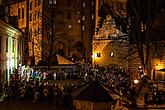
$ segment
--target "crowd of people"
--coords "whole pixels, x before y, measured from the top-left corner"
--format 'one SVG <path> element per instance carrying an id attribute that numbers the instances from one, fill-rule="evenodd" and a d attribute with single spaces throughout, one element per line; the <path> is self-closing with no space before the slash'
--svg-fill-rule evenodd
<path id="1" fill-rule="evenodd" d="M 73 105 L 69 103 L 72 98 L 70 95 L 72 92 L 94 79 L 97 79 L 103 83 L 108 87 L 121 96 L 127 100 L 131 100 L 131 98 L 135 96 L 132 92 L 132 87 L 131 85 L 130 72 L 124 69 L 102 68 L 93 69 L 90 65 L 84 65 L 86 64 L 83 65 L 78 65 L 78 67 L 75 71 L 75 69 L 64 69 L 60 68 L 52 69 L 27 69 L 24 71 L 19 70 L 15 70 L 11 76 L 10 82 L 10 86 L 6 90 L 8 95 L 12 97 L 19 96 L 21 101 L 22 100 L 30 100 L 34 103 L 46 100 L 51 100 L 55 102 L 55 103 L 59 103 L 65 101 L 66 106 L 70 106 Z M 150 94 L 149 91 L 144 98 L 146 103 L 150 103 L 149 99 L 150 99 L 152 95 L 154 99 L 154 91 L 150 90 Z M 80 81 L 76 83 L 60 83 L 60 79 L 61 80 L 66 80 L 69 79 L 77 79 Z M 58 83 L 50 83 L 49 80 L 59 81 Z"/>
<path id="2" fill-rule="evenodd" d="M 6 89 L 6 93 L 8 97 L 7 99 L 10 100 L 10 98 L 12 98 L 19 97 L 21 101 L 26 101 L 28 100 L 34 103 L 47 100 L 52 101 L 53 101 L 59 105 L 59 103 L 64 104 L 66 105 L 64 106 L 70 106 L 72 105 L 70 100 L 72 100 L 70 93 L 92 80 L 92 79 L 91 75 L 87 75 L 83 68 L 75 70 L 73 69 L 64 69 L 58 68 L 60 69 L 34 69 L 22 71 L 18 70 L 14 70 L 11 76 L 10 77 L 10 81 L 9 85 Z M 74 79 L 79 80 L 75 82 L 73 81 L 69 82 L 71 80 L 69 79 L 74 80 Z M 69 81 L 66 83 L 61 82 L 64 80 L 68 80 Z"/>

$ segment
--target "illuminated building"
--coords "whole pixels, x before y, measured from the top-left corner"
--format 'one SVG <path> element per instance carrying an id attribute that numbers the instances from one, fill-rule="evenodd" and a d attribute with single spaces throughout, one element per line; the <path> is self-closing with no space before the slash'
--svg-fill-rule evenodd
<path id="1" fill-rule="evenodd" d="M 107 15 L 105 20 L 104 20 L 101 28 L 99 28 L 99 30 L 95 36 L 94 34 L 93 41 L 93 52 L 92 50 L 93 57 L 92 55 L 93 61 L 93 66 L 100 66 L 109 67 L 114 66 L 120 68 L 118 67 L 128 68 L 127 58 L 126 57 L 128 53 L 128 47 L 124 46 L 127 45 L 128 45 L 128 41 L 123 40 L 121 44 L 118 43 L 121 43 L 116 40 L 116 42 L 113 40 L 116 39 L 118 39 L 118 36 L 124 36 L 124 34 L 117 29 L 116 26 L 114 19 L 110 16 L 112 15 Z"/>
<path id="2" fill-rule="evenodd" d="M 115 41 L 111 41 L 114 39 L 108 39 L 113 36 L 111 32 L 109 32 L 113 26 L 110 27 L 106 26 L 106 21 L 105 16 L 99 16 L 99 10 L 96 17 L 96 30 L 93 41 L 93 56 L 92 54 L 93 61 L 93 65 L 106 66 L 110 65 L 111 66 L 110 64 L 117 64 L 118 67 L 127 67 L 136 78 L 138 77 L 138 67 L 141 66 L 140 58 L 138 52 L 137 53 L 135 48 L 135 50 L 131 50 L 132 52 L 135 51 L 135 53 L 128 55 L 129 53 L 128 52 L 130 48 L 127 48 L 127 46 L 123 46 L 125 47 L 125 50 L 122 45 L 119 50 L 118 47 L 112 44 Z M 160 0 L 155 7 L 156 10 L 160 10 L 160 12 L 154 10 L 154 12 L 151 12 L 151 15 L 154 14 L 156 15 L 151 29 L 150 38 L 150 48 L 151 50 L 149 58 L 149 68 L 148 75 L 151 79 L 158 74 L 152 72 L 154 71 L 152 70 L 156 70 L 157 73 L 159 72 L 162 77 L 160 77 L 165 79 L 165 73 L 163 76 L 158 70 L 165 68 L 165 57 L 164 59 L 165 53 L 164 43 L 165 39 L 164 38 L 165 34 L 163 30 L 165 25 L 163 19 L 164 21 L 165 16 L 164 15 L 164 4 L 165 4 L 163 0 Z M 104 9 L 106 9 L 106 5 L 109 4 L 107 7 L 109 6 L 111 10 L 111 11 L 108 10 L 112 16 L 117 16 L 125 18 L 126 17 L 126 4 L 127 0 L 102 0 L 105 1 L 101 4 L 105 5 Z M 143 44 L 144 52 L 144 58 L 146 55 L 145 56 L 145 51 L 146 49 L 145 44 Z M 114 23 L 115 25 L 115 22 L 107 22 L 107 24 L 110 23 Z M 144 28 L 142 24 L 142 34 Z M 116 34 L 117 34 L 118 30 L 116 28 Z M 107 34 L 110 34 L 109 38 L 108 38 Z M 121 29 L 120 28 L 115 26 L 113 27 L 117 28 Z M 136 45 L 131 44 L 132 47 Z M 115 59 L 113 62 L 111 60 Z M 121 60 L 120 61 L 120 62 L 117 61 Z M 106 54 L 104 53 L 107 52 Z"/>
<path id="3" fill-rule="evenodd" d="M 28 28 L 27 30 L 28 24 L 27 20 L 28 20 L 27 16 L 28 16 L 26 12 L 27 12 L 27 2 L 26 0 L 22 0 L 21 2 L 18 0 L 5 0 L 5 1 L 3 0 L 3 1 L 0 7 L 2 8 L 0 8 L 1 12 L 0 14 L 1 20 L 2 20 L 15 27 L 21 29 L 22 33 L 23 31 L 24 37 L 24 47 L 22 61 L 22 65 L 27 64 L 27 63 L 29 59 L 28 44 L 27 38 L 28 34 Z"/>
<path id="4" fill-rule="evenodd" d="M 91 50 L 92 44 L 91 46 L 92 38 L 94 33 L 95 27 L 95 4 L 96 0 L 47 0 L 49 1 L 44 1 L 43 11 L 44 15 L 43 16 L 49 15 L 50 17 L 53 12 L 54 22 L 54 28 L 55 28 L 53 33 L 59 40 L 60 41 L 57 40 L 55 45 L 54 52 L 66 57 L 67 58 L 72 58 L 75 60 L 80 60 L 84 59 L 87 61 L 91 59 L 91 54 L 92 48 Z M 46 52 L 45 53 L 43 49 L 43 57 Z M 44 23 L 41 24 L 44 25 Z M 44 35 L 43 38 L 45 38 Z"/>
<path id="5" fill-rule="evenodd" d="M 121 46 L 120 46 L 116 43 L 118 42 L 114 43 L 113 39 L 117 38 L 118 35 L 123 36 L 121 35 L 125 35 L 119 31 L 116 27 L 117 27 L 115 22 L 111 15 L 109 15 L 110 11 L 109 7 L 110 8 L 113 8 L 113 15 L 118 16 L 121 14 L 124 18 L 126 15 L 126 0 L 102 0 L 104 1 L 97 0 L 96 5 L 96 14 L 95 30 L 95 34 L 93 37 L 92 50 L 92 62 L 93 66 L 107 66 L 105 67 L 115 66 L 115 65 L 120 67 L 127 68 L 128 66 L 127 59 L 125 59 L 125 58 L 128 53 L 128 48 Z M 121 13 L 120 14 L 116 12 L 118 11 L 119 9 Z M 125 44 L 129 42 L 124 43 Z M 97 56 L 95 57 L 93 57 L 93 56 Z"/>
<path id="6" fill-rule="evenodd" d="M 92 39 L 95 29 L 95 14 L 96 8 L 95 10 L 96 1 L 98 0 L 24 0 L 20 1 L 18 0 L 14 0 L 10 3 L 6 3 L 9 7 L 10 17 L 13 16 L 18 16 L 18 27 L 22 29 L 26 34 L 28 37 L 28 42 L 29 54 L 30 58 L 34 60 L 36 65 L 40 60 L 46 61 L 50 55 L 49 54 L 49 53 L 53 54 L 57 53 L 67 58 L 75 59 L 79 59 L 80 60 L 84 59 L 87 61 L 91 59 L 92 44 Z M 50 48 L 48 37 L 50 34 L 54 34 L 55 38 L 55 43 L 53 43 L 53 48 Z M 53 16 L 53 26 L 54 26 L 52 30 L 50 27 L 50 32 L 46 33 L 47 29 L 47 25 L 45 23 L 49 22 L 50 23 Z"/>
<path id="7" fill-rule="evenodd" d="M 6 80 L 7 82 L 9 78 L 11 73 L 12 73 L 13 69 L 17 69 L 19 64 L 22 64 L 22 57 L 23 47 L 24 49 L 23 44 L 23 33 L 19 30 L 4 22 L 0 20 L 0 25 L 1 23 L 0 28 L 0 81 L 5 82 Z"/>

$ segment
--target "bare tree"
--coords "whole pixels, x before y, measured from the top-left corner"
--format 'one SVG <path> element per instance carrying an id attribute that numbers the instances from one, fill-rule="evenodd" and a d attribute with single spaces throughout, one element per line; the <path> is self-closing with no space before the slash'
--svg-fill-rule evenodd
<path id="1" fill-rule="evenodd" d="M 43 12 L 42 17 L 42 23 L 40 27 L 39 25 L 40 31 L 38 32 L 42 32 L 42 41 L 41 43 L 43 51 L 42 56 L 46 61 L 49 65 L 50 64 L 54 62 L 56 62 L 57 63 L 55 54 L 57 53 L 62 55 L 65 56 L 64 50 L 64 47 L 59 47 L 62 46 L 68 45 L 68 41 L 66 36 L 67 32 L 65 19 L 62 19 L 59 17 L 58 16 L 63 13 L 59 11 L 58 12 L 53 8 L 49 7 L 49 10 Z M 42 29 L 40 28 L 41 26 L 42 28 Z M 64 39 L 66 40 L 63 40 Z"/>
<path id="2" fill-rule="evenodd" d="M 112 7 L 107 7 L 111 10 L 108 10 L 112 15 L 115 19 L 116 24 L 117 26 L 116 28 L 122 32 L 127 34 L 123 36 L 118 36 L 118 37 L 114 39 L 117 43 L 118 41 L 120 45 L 128 46 L 129 48 L 129 54 L 126 56 L 129 57 L 136 54 L 134 53 L 138 53 L 138 56 L 134 56 L 134 58 L 140 58 L 140 62 L 143 68 L 145 74 L 146 72 L 146 75 L 149 71 L 150 65 L 150 61 L 152 56 L 151 51 L 152 37 L 150 37 L 152 33 L 151 32 L 151 31 L 153 27 L 153 23 L 154 23 L 158 12 L 161 10 L 160 5 L 161 0 L 156 0 L 158 1 L 152 0 L 128 0 L 127 3 L 127 12 L 126 10 L 127 15 L 125 17 L 121 12 L 120 7 L 118 11 L 117 9 L 117 14 L 113 12 L 116 12 L 116 10 L 114 11 Z M 124 45 L 125 41 L 129 41 L 129 45 Z"/>

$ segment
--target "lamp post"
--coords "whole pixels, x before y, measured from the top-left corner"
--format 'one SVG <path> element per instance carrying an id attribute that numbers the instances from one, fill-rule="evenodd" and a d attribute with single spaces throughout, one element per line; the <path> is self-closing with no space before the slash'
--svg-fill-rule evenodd
<path id="1" fill-rule="evenodd" d="M 131 99 L 132 105 L 131 109 L 134 110 L 135 110 L 137 109 L 136 98 L 137 100 L 136 96 L 137 97 L 136 87 L 139 82 L 140 81 L 136 79 L 132 81 L 134 82 L 132 83 L 134 83 L 132 88 L 131 91 Z"/>

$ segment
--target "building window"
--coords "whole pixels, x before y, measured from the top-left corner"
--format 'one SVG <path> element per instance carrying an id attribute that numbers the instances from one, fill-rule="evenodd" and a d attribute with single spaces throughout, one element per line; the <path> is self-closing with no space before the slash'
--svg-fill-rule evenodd
<path id="1" fill-rule="evenodd" d="M 119 2 L 118 5 L 118 9 L 119 11 L 123 10 L 123 6 L 121 2 Z"/>
<path id="2" fill-rule="evenodd" d="M 30 6 L 30 10 L 32 10 L 32 6 L 33 2 L 31 0 L 30 4 L 29 8 Z"/>
<path id="3" fill-rule="evenodd" d="M 101 57 L 101 53 L 97 53 L 97 57 Z"/>
<path id="4" fill-rule="evenodd" d="M 71 29 L 72 27 L 72 25 L 68 25 L 68 28 Z"/>
<path id="5" fill-rule="evenodd" d="M 85 26 L 83 24 L 82 28 L 83 32 L 85 30 Z"/>
<path id="6" fill-rule="evenodd" d="M 30 13 L 30 21 L 32 21 L 32 13 Z"/>
<path id="7" fill-rule="evenodd" d="M 83 15 L 82 20 L 85 20 L 85 16 L 84 17 Z"/>
<path id="8" fill-rule="evenodd" d="M 29 39 L 28 37 L 30 43 L 32 40 L 32 29 L 30 29 L 29 34 Z"/>
<path id="9" fill-rule="evenodd" d="M 35 12 L 34 20 L 35 19 L 36 21 L 37 13 L 38 12 Z"/>
<path id="10" fill-rule="evenodd" d="M 70 7 L 71 5 L 71 0 L 67 0 L 67 6 Z"/>
<path id="11" fill-rule="evenodd" d="M 52 0 L 49 0 L 49 4 L 52 4 Z"/>
<path id="12" fill-rule="evenodd" d="M 42 32 L 42 28 L 40 27 L 38 27 L 38 34 L 41 34 Z"/>
<path id="13" fill-rule="evenodd" d="M 38 28 L 38 36 L 41 32 L 39 26 Z"/>
<path id="14" fill-rule="evenodd" d="M 80 23 L 80 19 L 78 19 L 78 23 Z"/>
<path id="15" fill-rule="evenodd" d="M 37 36 L 36 28 L 34 33 L 36 37 L 36 34 Z"/>
<path id="16" fill-rule="evenodd" d="M 12 44 L 12 52 L 14 52 L 15 41 L 13 37 Z"/>
<path id="17" fill-rule="evenodd" d="M 18 17 L 20 20 L 20 8 L 18 8 Z"/>
<path id="18" fill-rule="evenodd" d="M 83 2 L 83 8 L 85 8 L 85 2 Z"/>
<path id="19" fill-rule="evenodd" d="M 37 5 L 37 0 L 35 0 L 35 8 Z"/>
<path id="20" fill-rule="evenodd" d="M 6 52 L 8 52 L 8 36 L 6 39 Z"/>
<path id="21" fill-rule="evenodd" d="M 53 4 L 57 4 L 57 1 L 55 0 L 53 0 Z"/>
<path id="22" fill-rule="evenodd" d="M 94 6 L 94 1 L 91 1 L 91 6 Z"/>
<path id="23" fill-rule="evenodd" d="M 38 11 L 38 20 L 40 17 L 40 11 Z"/>
<path id="24" fill-rule="evenodd" d="M 95 16 L 93 15 L 95 14 L 92 14 L 92 18 L 93 20 Z"/>
<path id="25" fill-rule="evenodd" d="M 38 5 L 42 4 L 41 3 L 41 0 L 38 0 Z"/>
<path id="26" fill-rule="evenodd" d="M 24 19 L 24 8 L 22 8 L 22 19 Z"/>
<path id="27" fill-rule="evenodd" d="M 71 13 L 69 11 L 67 14 L 67 19 L 71 19 Z"/>
<path id="28" fill-rule="evenodd" d="M 57 4 L 57 0 L 53 0 L 53 4 Z"/>
<path id="29" fill-rule="evenodd" d="M 57 4 L 57 0 L 49 0 L 49 4 Z"/>
<path id="30" fill-rule="evenodd" d="M 114 57 L 114 53 L 112 52 L 110 52 L 110 57 Z"/>

